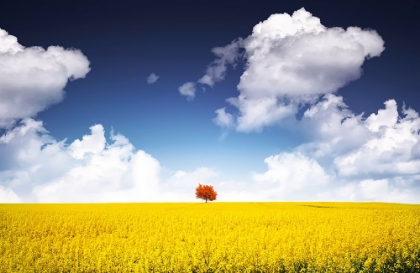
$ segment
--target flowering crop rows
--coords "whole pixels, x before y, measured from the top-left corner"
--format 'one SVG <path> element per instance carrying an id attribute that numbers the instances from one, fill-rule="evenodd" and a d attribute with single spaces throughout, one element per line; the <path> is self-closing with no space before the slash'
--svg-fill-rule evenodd
<path id="1" fill-rule="evenodd" d="M 0 272 L 420 272 L 420 205 L 410 205 L 368 203 L 159 203 L 155 204 L 36 204 L 0 205 Z"/>

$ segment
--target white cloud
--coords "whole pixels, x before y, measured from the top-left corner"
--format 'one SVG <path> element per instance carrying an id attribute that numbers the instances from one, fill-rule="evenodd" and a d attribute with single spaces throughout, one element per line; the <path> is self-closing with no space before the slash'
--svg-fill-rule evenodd
<path id="1" fill-rule="evenodd" d="M 248 66 L 241 78 L 238 88 L 243 95 L 251 99 L 255 97 L 275 97 L 288 96 L 292 97 L 323 94 L 334 92 L 349 82 L 361 76 L 361 66 L 366 58 L 379 56 L 384 49 L 381 37 L 374 30 L 365 30 L 355 27 L 350 27 L 346 30 L 337 27 L 327 28 L 320 23 L 320 19 L 314 16 L 302 8 L 291 15 L 285 14 L 274 14 L 254 27 L 252 35 L 245 40 L 245 49 L 248 56 Z"/>
<path id="2" fill-rule="evenodd" d="M 228 128 L 232 126 L 234 121 L 232 115 L 228 113 L 226 113 L 225 108 L 222 108 L 215 111 L 217 115 L 213 120 L 214 123 L 223 128 Z"/>
<path id="3" fill-rule="evenodd" d="M 242 39 L 238 39 L 223 47 L 216 47 L 211 50 L 216 55 L 217 59 L 210 64 L 207 68 L 206 74 L 198 80 L 198 83 L 205 84 L 213 87 L 215 83 L 223 80 L 226 74 L 228 64 L 234 65 L 240 56 L 239 56 L 238 52 L 242 44 Z"/>
<path id="4" fill-rule="evenodd" d="M 3 203 L 21 203 L 22 201 L 14 192 L 14 191 L 1 185 L 0 186 L 0 204 Z"/>
<path id="5" fill-rule="evenodd" d="M 382 38 L 374 30 L 365 30 L 355 27 L 351 27 L 346 30 L 337 27 L 333 28 L 328 28 L 322 25 L 319 19 L 303 9 L 299 9 L 291 16 L 287 14 L 275 14 L 254 27 L 252 35 L 245 39 L 245 49 L 247 57 L 247 67 L 238 84 L 239 98 L 243 103 L 239 106 L 238 131 L 261 130 L 261 127 L 272 125 L 283 119 L 287 116 L 273 114 L 281 110 L 288 101 L 290 111 L 284 113 L 293 117 L 297 112 L 297 108 L 302 104 L 314 102 L 319 95 L 333 93 L 350 82 L 360 77 L 362 71 L 361 67 L 365 59 L 378 56 L 384 50 Z M 268 110 L 259 112 L 265 113 L 259 119 L 253 111 L 253 107 L 246 107 L 262 100 L 273 101 L 266 106 L 260 106 Z"/>
<path id="6" fill-rule="evenodd" d="M 192 82 L 189 82 L 185 83 L 181 86 L 178 89 L 179 93 L 184 96 L 186 96 L 187 100 L 190 101 L 194 99 L 196 90 L 195 85 L 196 84 Z"/>
<path id="7" fill-rule="evenodd" d="M 51 46 L 46 49 L 39 47 L 25 47 L 19 44 L 16 37 L 10 35 L 4 30 L 0 29 L 0 126 L 10 127 L 10 123 L 13 123 L 13 119 L 17 119 L 31 117 L 50 106 L 59 102 L 64 98 L 64 88 L 69 80 L 84 78 L 90 70 L 88 60 L 78 49 L 65 49 L 59 46 Z"/>
<path id="8" fill-rule="evenodd" d="M 103 149 L 90 154 L 85 153 L 84 156 L 77 161 L 76 166 L 70 169 L 58 178 L 53 180 L 49 183 L 35 187 L 33 191 L 38 201 L 39 200 L 50 202 L 77 201 L 88 202 L 103 201 L 154 201 L 159 185 L 159 162 L 150 155 L 140 150 L 135 152 L 134 148 L 128 140 L 123 136 L 118 134 L 116 135 L 111 135 L 112 144 L 108 144 L 102 145 Z M 92 127 L 92 136 L 101 132 L 103 138 L 103 129 L 96 132 L 93 130 L 103 126 L 97 125 Z M 81 142 L 85 142 L 88 138 L 84 137 Z"/>
<path id="9" fill-rule="evenodd" d="M 157 74 L 151 73 L 147 78 L 147 82 L 148 84 L 152 84 L 156 82 L 157 82 L 157 81 L 159 78 L 159 76 L 155 75 Z"/>
<path id="10" fill-rule="evenodd" d="M 301 145 L 298 150 L 315 158 L 329 157 L 333 157 L 344 154 L 354 149 L 359 147 L 368 140 L 371 133 L 364 124 L 362 115 L 356 115 L 348 109 L 347 105 L 343 102 L 343 98 L 332 94 L 327 94 L 317 103 L 306 110 L 300 122 L 295 123 L 295 129 L 300 129 L 302 134 L 306 135 L 310 142 Z"/>
<path id="11" fill-rule="evenodd" d="M 280 120 L 293 115 L 297 112 L 298 109 L 296 105 L 291 103 L 287 104 L 279 101 L 275 98 L 269 98 L 269 97 L 250 100 L 241 95 L 237 98 L 231 98 L 226 101 L 240 109 L 242 114 L 237 119 L 237 131 L 246 132 L 254 131 L 261 132 L 263 127 L 270 125 Z"/>
<path id="12" fill-rule="evenodd" d="M 420 119 L 415 111 L 411 109 L 403 109 L 404 117 L 399 117 L 397 110 L 397 106 L 395 100 L 390 100 L 385 103 L 385 109 L 378 110 L 378 114 L 371 114 L 364 122 L 364 126 L 371 131 L 367 140 L 357 148 L 348 153 L 342 154 L 335 158 L 334 162 L 338 169 L 339 175 L 348 176 L 372 175 L 379 176 L 416 175 L 420 174 L 420 156 L 415 152 L 420 143 L 420 138 L 419 134 L 420 126 Z"/>
<path id="13" fill-rule="evenodd" d="M 7 188 L 12 189 L 23 201 L 35 201 L 32 192 L 33 187 L 47 182 L 55 178 L 60 176 L 68 170 L 75 166 L 75 162 L 73 158 L 70 154 L 65 152 L 65 145 L 64 141 L 58 142 L 50 136 L 43 126 L 42 122 L 28 118 L 23 120 L 20 124 L 0 137 L 0 154 L 2 154 L 2 159 L 0 162 L 0 184 Z"/>
<path id="14" fill-rule="evenodd" d="M 53 139 L 43 127 L 42 122 L 26 119 L 19 125 L 0 138 L 0 149 L 7 157 L 0 169 L 0 180 L 3 187 L 12 190 L 24 201 L 57 202 L 87 202 L 110 201 L 150 201 L 158 197 L 157 193 L 159 189 L 159 174 L 160 166 L 158 161 L 148 154 L 141 150 L 135 151 L 128 139 L 119 134 L 115 135 L 111 133 L 111 144 L 106 143 L 102 125 L 91 126 L 91 134 L 83 136 L 82 140 L 76 140 L 68 146 L 64 141 L 59 142 Z"/>
<path id="15" fill-rule="evenodd" d="M 384 108 L 364 119 L 362 115 L 355 116 L 342 101 L 342 98 L 330 94 L 306 111 L 300 123 L 295 124 L 312 140 L 297 147 L 296 151 L 316 159 L 326 170 L 335 173 L 336 177 L 331 186 L 331 190 L 324 194 L 319 193 L 319 197 L 334 200 L 368 200 L 397 202 L 420 202 L 420 184 L 420 119 L 418 113 L 412 109 L 403 106 L 401 117 L 398 113 L 395 100 L 386 100 Z M 387 191 L 371 190 L 373 186 L 385 188 L 387 184 Z M 339 188 L 334 190 L 334 186 Z"/>
<path id="16" fill-rule="evenodd" d="M 326 186 L 330 182 L 331 178 L 326 172 L 318 163 L 317 161 L 299 153 L 282 153 L 278 155 L 268 157 L 264 161 L 268 166 L 268 170 L 263 173 L 254 173 L 253 176 L 254 180 L 258 182 L 262 189 L 268 185 L 270 185 L 273 197 L 276 198 L 289 198 L 290 194 L 294 192 L 298 193 L 295 198 L 299 195 L 299 191 L 322 187 Z"/>
<path id="17" fill-rule="evenodd" d="M 395 101 L 396 100 L 389 100 L 385 102 L 386 108 L 387 109 L 382 109 L 378 111 L 378 114 L 374 114 L 374 113 L 369 116 L 366 121 L 369 130 L 370 130 L 374 132 L 378 132 L 381 127 L 392 127 L 396 124 L 398 120 L 398 116 L 397 105 Z"/>
<path id="18" fill-rule="evenodd" d="M 186 173 L 188 172 L 182 171 L 177 171 L 173 176 L 173 177 L 178 178 L 180 178 L 188 174 Z"/>
<path id="19" fill-rule="evenodd" d="M 237 130 L 245 132 L 254 131 L 260 131 L 265 127 L 275 124 L 286 118 L 295 116 L 302 105 L 315 103 L 320 96 L 333 93 L 350 82 L 359 78 L 362 73 L 362 66 L 365 60 L 374 57 L 378 57 L 384 49 L 384 40 L 373 30 L 363 30 L 357 27 L 350 27 L 346 29 L 335 27 L 328 28 L 322 25 L 319 19 L 303 8 L 291 14 L 273 14 L 266 20 L 255 25 L 251 35 L 244 39 L 235 40 L 225 47 L 220 47 L 213 51 L 218 58 L 208 67 L 206 75 L 201 78 L 198 82 L 212 86 L 215 82 L 223 80 L 226 74 L 227 64 L 235 65 L 243 56 L 246 61 L 246 66 L 237 87 L 240 93 L 237 98 L 231 98 L 226 100 L 238 109 L 237 123 Z M 244 54 L 239 54 L 241 47 L 245 50 Z"/>
<path id="20" fill-rule="evenodd" d="M 388 191 L 389 191 L 388 186 L 388 181 L 385 179 L 380 180 L 376 180 L 368 179 L 369 180 L 364 180 L 360 182 L 359 187 L 362 194 L 369 200 L 375 200 L 376 197 L 380 196 L 387 195 Z"/>
<path id="21" fill-rule="evenodd" d="M 71 155 L 72 156 L 77 159 L 83 159 L 85 155 L 89 153 L 94 154 L 98 154 L 103 151 L 106 144 L 106 140 L 104 134 L 104 128 L 100 125 L 95 125 L 89 128 L 93 134 L 83 136 L 82 140 L 77 139 L 70 145 L 68 149 Z"/>

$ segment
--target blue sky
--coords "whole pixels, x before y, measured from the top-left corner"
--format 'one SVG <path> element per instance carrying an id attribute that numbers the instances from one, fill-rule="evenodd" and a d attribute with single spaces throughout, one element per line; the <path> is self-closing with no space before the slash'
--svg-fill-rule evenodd
<path id="1" fill-rule="evenodd" d="M 194 201 L 194 190 L 198 183 L 212 184 L 219 193 L 218 201 L 280 201 L 287 200 L 420 202 L 420 138 L 418 134 L 420 123 L 416 113 L 420 110 L 418 72 L 420 38 L 416 34 L 420 22 L 416 11 L 420 6 L 414 1 L 297 1 L 262 2 L 257 6 L 213 2 L 209 3 L 181 2 L 176 5 L 168 3 L 69 1 L 65 4 L 49 1 L 18 1 L 3 3 L 0 13 L 0 182 L 0 202 Z"/>

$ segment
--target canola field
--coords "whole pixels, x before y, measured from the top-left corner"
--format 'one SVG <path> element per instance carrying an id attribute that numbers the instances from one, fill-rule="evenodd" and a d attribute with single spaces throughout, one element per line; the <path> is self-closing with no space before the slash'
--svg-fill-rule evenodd
<path id="1" fill-rule="evenodd" d="M 0 204 L 0 272 L 420 272 L 420 205 L 385 204 L 375 203 L 215 203 L 100 204 Z"/>

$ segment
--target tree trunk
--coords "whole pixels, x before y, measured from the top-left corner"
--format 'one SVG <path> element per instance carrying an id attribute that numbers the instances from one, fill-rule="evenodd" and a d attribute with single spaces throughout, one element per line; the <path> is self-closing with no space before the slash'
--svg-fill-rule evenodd
<path id="1" fill-rule="evenodd" d="M 207 199 L 205 199 L 205 200 L 207 204 Z"/>

